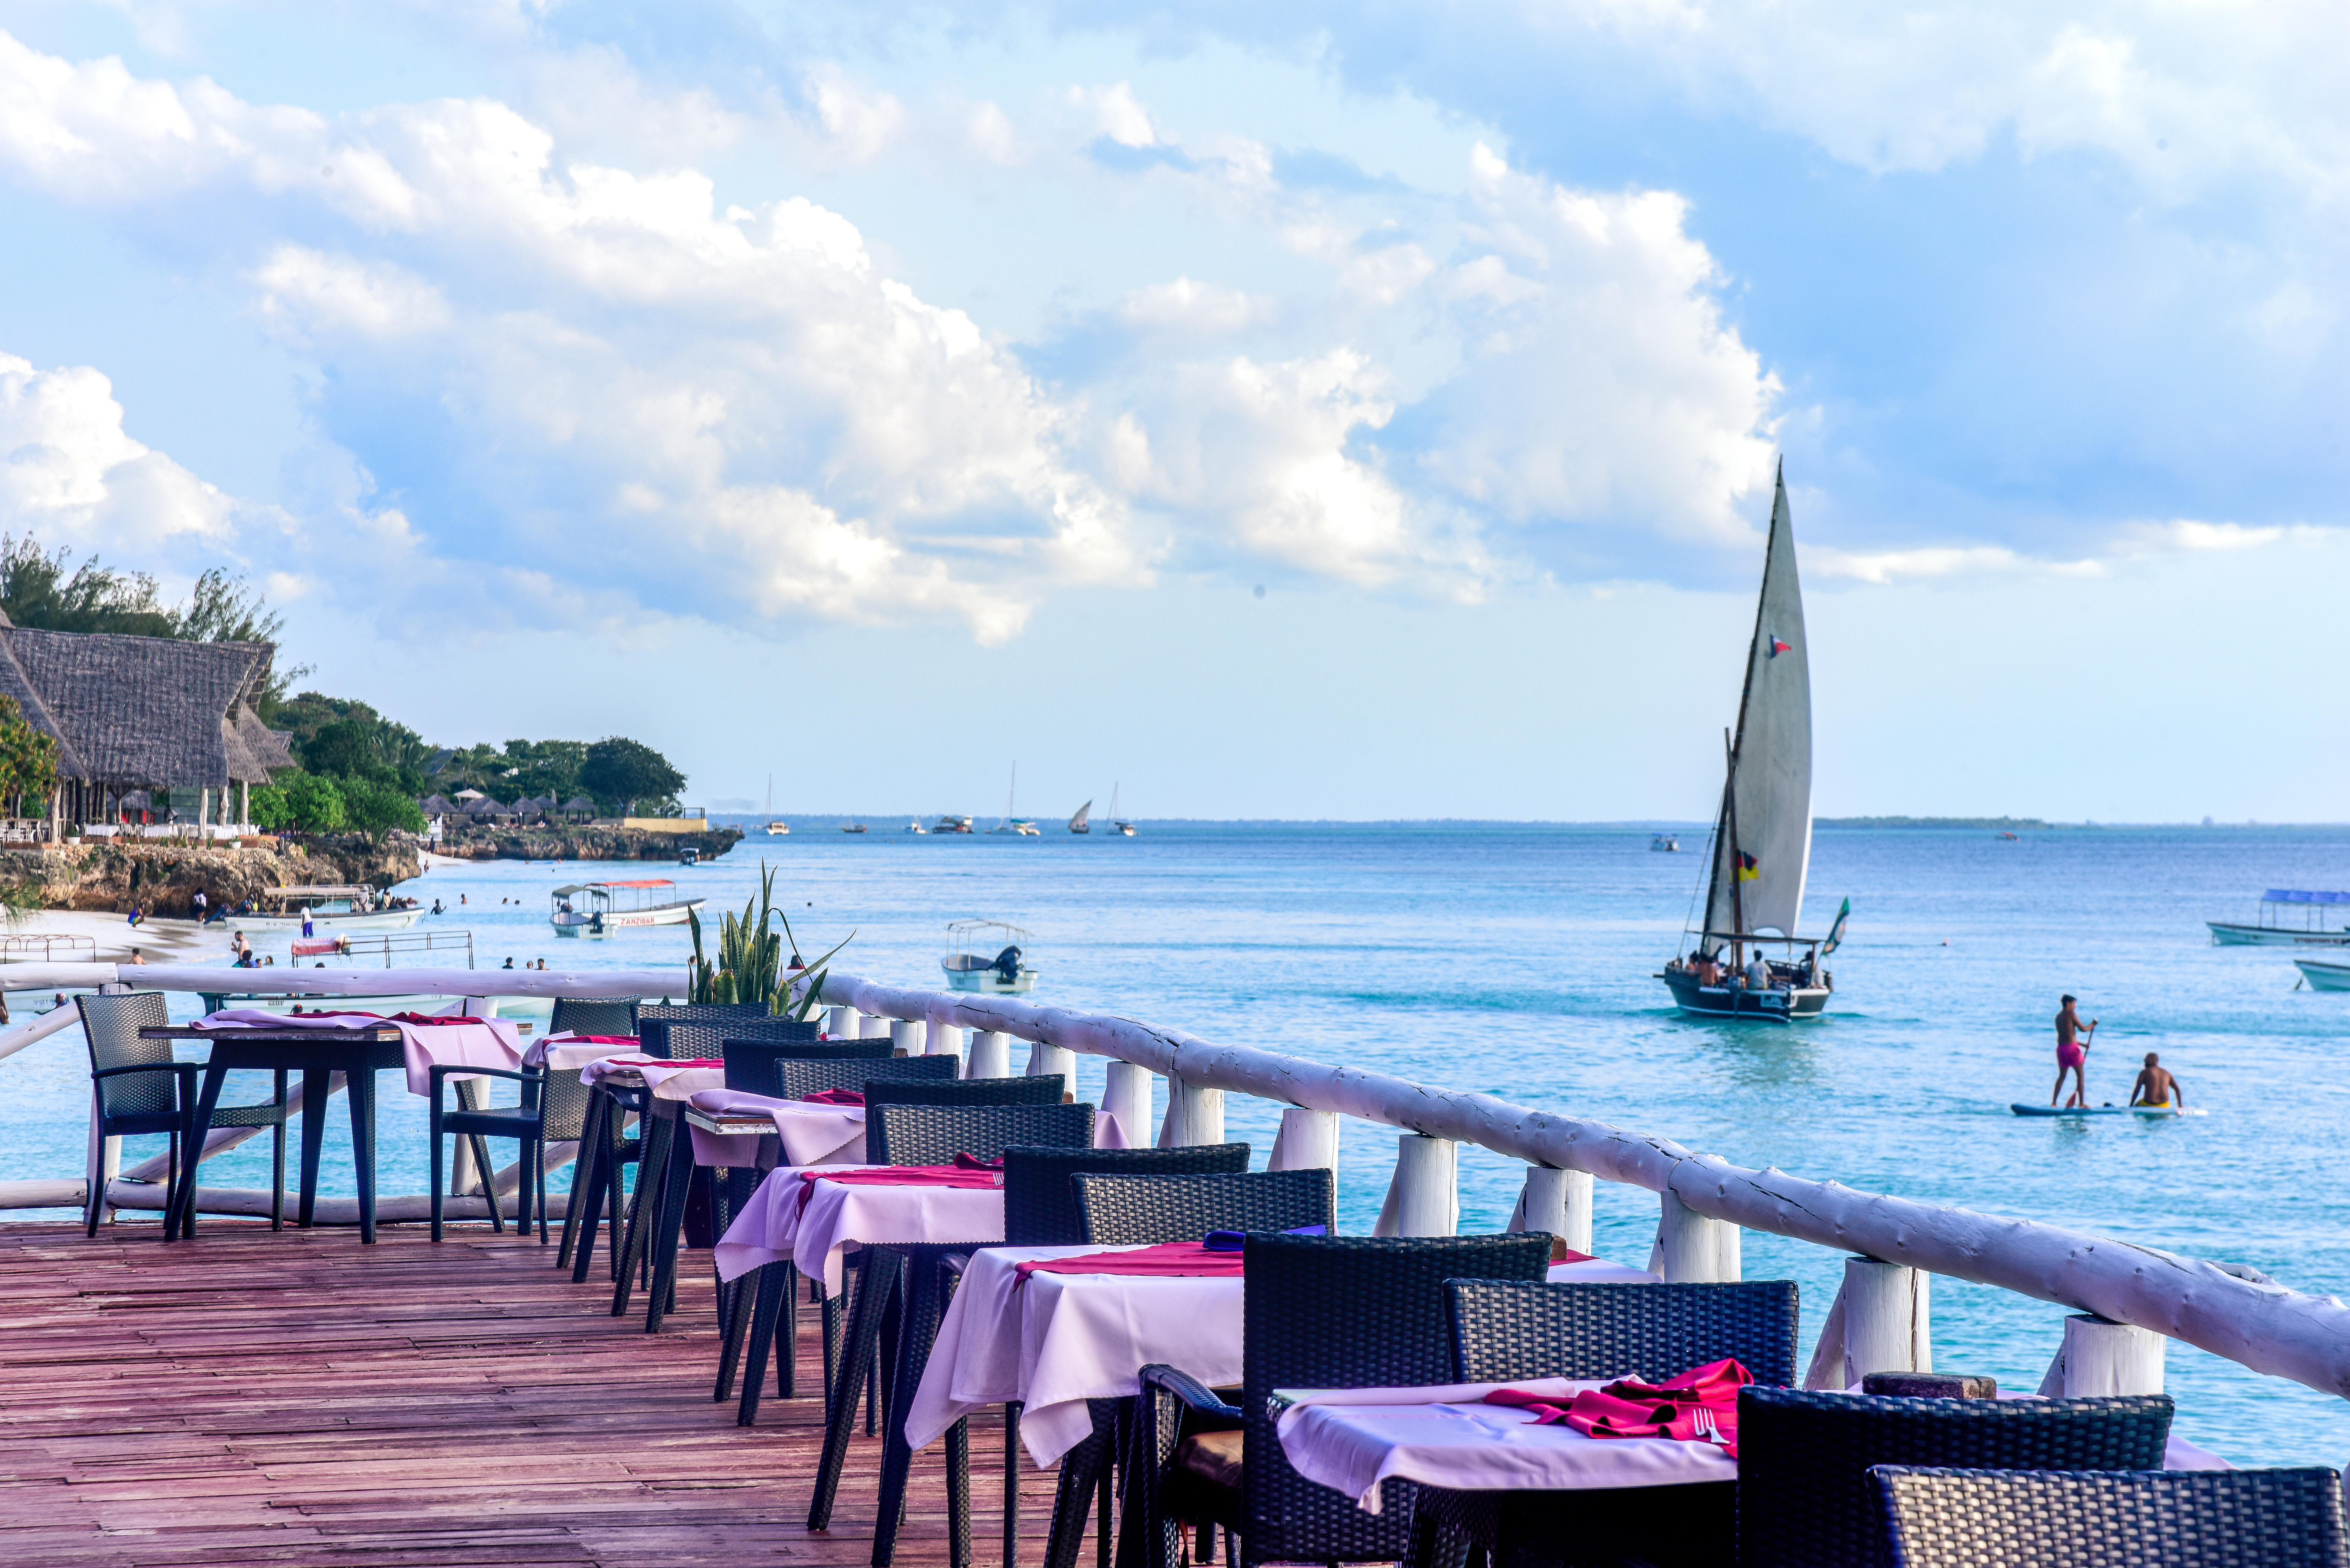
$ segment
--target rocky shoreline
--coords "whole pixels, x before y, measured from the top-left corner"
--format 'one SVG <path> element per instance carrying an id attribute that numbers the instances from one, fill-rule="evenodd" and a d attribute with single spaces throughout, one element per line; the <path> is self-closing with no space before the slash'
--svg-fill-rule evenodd
<path id="1" fill-rule="evenodd" d="M 0 850 L 0 898 L 20 907 L 126 913 L 134 908 L 158 917 L 190 917 L 200 888 L 214 907 L 233 907 L 270 888 L 296 885 L 367 885 L 384 889 L 423 874 L 421 840 L 398 832 L 380 842 L 364 834 L 311 836 L 282 842 L 271 837 L 224 844 L 171 840 L 71 839 L 60 846 Z"/>
<path id="2" fill-rule="evenodd" d="M 675 862 L 681 849 L 692 846 L 706 859 L 724 854 L 743 838 L 742 830 L 724 826 L 698 833 L 669 833 L 595 824 L 518 827 L 472 826 L 450 828 L 442 841 L 431 846 L 437 855 L 461 859 L 595 860 L 650 860 Z"/>

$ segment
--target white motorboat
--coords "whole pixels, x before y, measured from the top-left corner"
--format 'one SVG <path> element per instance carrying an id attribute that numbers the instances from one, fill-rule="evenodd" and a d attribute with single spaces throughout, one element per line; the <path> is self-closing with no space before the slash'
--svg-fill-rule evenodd
<path id="1" fill-rule="evenodd" d="M 1033 820 L 1018 818 L 1013 815 L 1016 799 L 1016 761 L 1013 766 L 1010 789 L 1007 794 L 1007 810 L 996 826 L 988 832 L 993 836 L 1041 836 L 1041 830 Z"/>
<path id="2" fill-rule="evenodd" d="M 1680 847 L 1676 836 L 1666 834 L 1658 834 L 1653 836 L 1649 847 L 1651 852 L 1678 853 Z"/>
<path id="3" fill-rule="evenodd" d="M 2206 921 L 2215 945 L 2350 946 L 2350 892 L 2270 889 L 2263 893 L 2253 924 Z M 2293 909 L 2300 911 L 2299 924 L 2289 924 Z M 2330 929 L 2324 923 L 2329 917 L 2338 922 Z"/>
<path id="4" fill-rule="evenodd" d="M 1123 818 L 1119 806 L 1119 787 L 1115 782 L 1110 814 L 1113 832 L 1118 836 L 1131 837 L 1136 836 L 1134 824 Z"/>
<path id="5" fill-rule="evenodd" d="M 969 815 L 941 815 L 931 832 L 941 835 L 970 835 L 974 833 L 974 819 Z"/>
<path id="6" fill-rule="evenodd" d="M 2338 992 L 2350 992 L 2350 963 L 2298 957 L 2294 961 L 2312 991 Z"/>
<path id="7" fill-rule="evenodd" d="M 558 938 L 603 937 L 617 929 L 681 924 L 708 901 L 704 898 L 675 897 L 676 884 L 669 879 L 633 879 L 564 886 L 551 890 L 550 921 Z"/>
<path id="8" fill-rule="evenodd" d="M 951 950 L 941 961 L 951 991 L 995 994 L 1025 994 L 1033 990 L 1038 971 L 1024 961 L 1025 947 L 1034 940 L 1028 931 L 998 920 L 967 919 L 950 923 Z"/>
<path id="9" fill-rule="evenodd" d="M 792 832 L 788 824 L 775 817 L 773 808 L 772 773 L 768 781 L 765 815 L 768 820 L 764 824 L 764 831 L 767 836 L 788 836 Z"/>
<path id="10" fill-rule="evenodd" d="M 1079 807 L 1067 825 L 1068 832 L 1076 835 L 1090 835 L 1089 815 L 1092 803 L 1090 799 Z"/>
<path id="11" fill-rule="evenodd" d="M 369 887 L 310 885 L 265 889 L 260 896 L 265 904 L 277 907 L 233 918 L 245 929 L 300 930 L 307 923 L 314 932 L 382 931 L 404 929 L 415 924 L 424 911 L 413 899 L 381 903 L 375 889 Z"/>
<path id="12" fill-rule="evenodd" d="M 1786 1022 L 1820 1015 L 1832 995 L 1834 982 L 1821 962 L 1840 944 L 1849 912 L 1848 899 L 1825 939 L 1794 936 L 1804 890 L 1811 836 L 1812 728 L 1807 641 L 1783 470 L 1775 487 L 1761 595 L 1735 734 L 1725 734 L 1728 774 L 1712 843 L 1704 918 L 1690 948 L 1658 973 L 1683 1014 L 1696 1017 Z"/>
<path id="13" fill-rule="evenodd" d="M 928 834 L 929 830 L 922 825 L 919 819 L 910 820 L 904 830 L 909 834 L 920 836 Z"/>

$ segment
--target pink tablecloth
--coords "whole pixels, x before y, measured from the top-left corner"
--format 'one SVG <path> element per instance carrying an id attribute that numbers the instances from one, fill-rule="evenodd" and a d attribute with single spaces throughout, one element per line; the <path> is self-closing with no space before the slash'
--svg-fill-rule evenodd
<path id="1" fill-rule="evenodd" d="M 1003 1227 L 1002 1189 L 800 1181 L 800 1168 L 780 1167 L 766 1177 L 712 1251 L 721 1279 L 735 1279 L 765 1263 L 788 1260 L 835 1295 L 842 1289 L 842 1256 L 852 1248 L 868 1244 L 983 1243 L 1001 1237 Z M 799 1199 L 802 1186 L 813 1187 L 804 1207 Z M 826 1170 L 875 1168 L 830 1166 Z"/>
<path id="2" fill-rule="evenodd" d="M 722 1088 L 691 1094 L 688 1102 L 693 1108 L 713 1115 L 767 1116 L 782 1143 L 785 1162 L 796 1166 L 865 1164 L 864 1138 L 866 1114 L 862 1106 L 834 1106 L 776 1098 Z M 692 1126 L 691 1131 L 696 1164 L 717 1167 L 746 1167 L 755 1163 L 759 1136 L 718 1134 Z"/>
<path id="3" fill-rule="evenodd" d="M 632 1054 L 623 1054 L 589 1060 L 581 1069 L 581 1080 L 592 1086 L 603 1077 L 630 1073 L 643 1079 L 655 1099 L 689 1100 L 693 1094 L 724 1087 L 723 1064 L 701 1060 L 671 1061 Z"/>
<path id="4" fill-rule="evenodd" d="M 478 1066 L 511 1071 L 522 1066 L 523 1055 L 516 1024 L 510 1020 L 488 1019 L 459 1023 L 414 1024 L 367 1012 L 277 1013 L 257 1009 L 234 1009 L 210 1014 L 197 1021 L 200 1028 L 227 1032 L 244 1029 L 297 1029 L 330 1031 L 394 1027 L 402 1034 L 408 1090 L 416 1095 L 431 1095 L 430 1068 L 436 1065 Z"/>
<path id="5" fill-rule="evenodd" d="M 615 1055 L 636 1054 L 640 1047 L 633 1037 L 611 1037 L 601 1040 L 589 1040 L 568 1032 L 539 1037 L 525 1052 L 525 1065 L 546 1067 L 550 1072 L 578 1071 L 593 1062 Z"/>
<path id="6" fill-rule="evenodd" d="M 907 1438 L 917 1449 L 937 1440 L 956 1420 L 985 1406 L 1014 1400 L 1024 1403 L 1021 1439 L 1038 1467 L 1053 1464 L 1092 1430 L 1086 1400 L 1132 1396 L 1142 1366 L 1166 1362 L 1218 1386 L 1240 1382 L 1243 1292 L 1241 1279 L 1034 1272 L 1015 1290 L 1016 1263 L 1029 1259 L 1067 1257 L 1112 1249 L 1076 1246 L 1050 1248 L 991 1248 L 975 1254 L 951 1303 L 907 1418 Z M 1657 1282 L 1656 1276 L 1600 1260 L 1552 1266 L 1553 1281 Z"/>

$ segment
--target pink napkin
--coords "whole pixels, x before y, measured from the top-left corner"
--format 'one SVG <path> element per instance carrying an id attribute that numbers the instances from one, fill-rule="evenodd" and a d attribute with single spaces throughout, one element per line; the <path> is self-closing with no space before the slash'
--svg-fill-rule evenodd
<path id="1" fill-rule="evenodd" d="M 1536 1413 L 1535 1425 L 1565 1423 L 1594 1438 L 1660 1438 L 1712 1443 L 1734 1459 L 1737 1454 L 1737 1389 L 1753 1381 L 1750 1372 L 1731 1358 L 1690 1369 L 1658 1386 L 1631 1378 L 1577 1394 L 1564 1409 L 1550 1397 L 1507 1387 L 1488 1392 L 1482 1402 L 1531 1409 Z"/>
<path id="2" fill-rule="evenodd" d="M 1242 1277 L 1245 1255 L 1236 1251 L 1211 1251 L 1201 1241 L 1165 1243 L 1134 1250 L 1098 1252 L 1062 1258 L 1022 1262 L 1015 1266 L 1017 1283 L 1024 1284 L 1032 1272 L 1134 1275 L 1165 1277 Z"/>
<path id="3" fill-rule="evenodd" d="M 861 1091 L 844 1088 L 832 1088 L 815 1092 L 799 1097 L 803 1103 L 841 1106 L 864 1106 L 867 1099 Z"/>
<path id="4" fill-rule="evenodd" d="M 965 1189 L 989 1189 L 1002 1186 L 1001 1171 L 954 1166 L 935 1167 L 876 1167 L 829 1171 L 808 1169 L 798 1173 L 804 1185 L 799 1200 L 803 1209 L 813 1193 L 813 1183 L 823 1180 L 858 1185 L 933 1186 Z"/>

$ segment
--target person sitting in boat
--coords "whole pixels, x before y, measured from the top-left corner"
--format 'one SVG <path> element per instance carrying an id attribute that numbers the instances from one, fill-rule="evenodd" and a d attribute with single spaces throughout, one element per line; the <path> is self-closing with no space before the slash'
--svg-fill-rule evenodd
<path id="1" fill-rule="evenodd" d="M 2145 1055 L 2141 1071 L 2133 1085 L 2131 1105 L 2184 1109 L 2183 1085 L 2174 1075 L 2159 1065 L 2158 1054 L 2150 1052 Z"/>
<path id="2" fill-rule="evenodd" d="M 1745 971 L 1746 989 L 1755 992 L 1766 992 L 1773 989 L 1775 983 L 1768 960 L 1758 950 Z"/>
<path id="3" fill-rule="evenodd" d="M 1700 951 L 1693 957 L 1692 967 L 1698 983 L 1704 987 L 1717 987 L 1722 984 L 1722 971 L 1714 956 Z"/>

